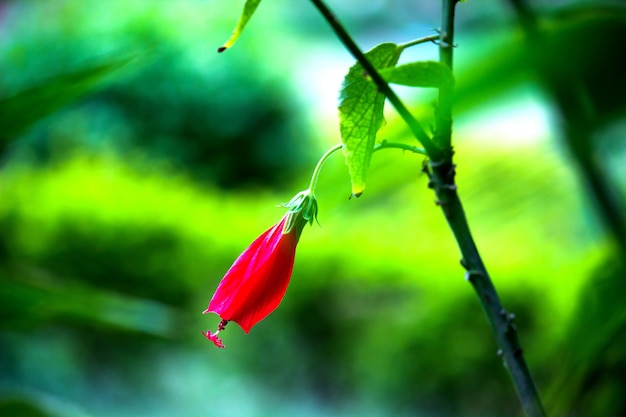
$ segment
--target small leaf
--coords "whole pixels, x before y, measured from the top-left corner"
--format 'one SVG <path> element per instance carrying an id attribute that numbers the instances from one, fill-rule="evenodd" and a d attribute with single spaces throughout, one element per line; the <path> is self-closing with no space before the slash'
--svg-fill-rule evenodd
<path id="1" fill-rule="evenodd" d="M 390 83 L 414 87 L 439 87 L 452 84 L 453 78 L 451 71 L 447 66 L 439 62 L 433 61 L 421 61 L 401 65 L 396 67 L 384 68 L 379 71 L 382 77 Z"/>
<path id="2" fill-rule="evenodd" d="M 370 81 L 362 66 L 358 62 L 351 67 L 342 84 L 340 95 L 339 113 L 340 121 L 340 131 L 344 154 L 351 178 L 353 196 L 357 197 L 361 195 L 365 187 L 366 179 L 375 143 L 376 135 L 382 124 L 383 120 L 384 95 L 378 91 L 377 86 Z M 372 65 L 377 69 L 395 66 L 402 51 L 395 43 L 384 43 L 378 45 L 365 54 Z"/>
<path id="3" fill-rule="evenodd" d="M 120 69 L 136 59 L 137 54 L 132 56 L 116 57 L 106 62 L 98 63 L 82 69 L 69 71 L 53 77 L 38 86 L 34 86 L 21 91 L 9 97 L 0 98 L 0 151 L 6 143 L 15 138 L 36 122 L 68 104 L 96 90 L 107 76 Z"/>
<path id="4" fill-rule="evenodd" d="M 261 1 L 262 0 L 246 0 L 242 13 L 234 30 L 230 37 L 218 50 L 220 53 L 231 47 L 236 41 L 239 37 L 244 28 L 256 10 Z"/>

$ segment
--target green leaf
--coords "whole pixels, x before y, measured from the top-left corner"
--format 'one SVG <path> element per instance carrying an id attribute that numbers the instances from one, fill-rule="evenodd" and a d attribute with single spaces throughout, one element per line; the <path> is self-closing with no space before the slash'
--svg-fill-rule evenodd
<path id="1" fill-rule="evenodd" d="M 452 84 L 453 80 L 453 75 L 449 68 L 445 65 L 439 62 L 433 61 L 421 61 L 401 65 L 396 67 L 384 68 L 379 71 L 381 75 L 387 82 L 402 85 L 414 87 L 439 87 Z"/>
<path id="2" fill-rule="evenodd" d="M 385 97 L 369 79 L 361 64 L 357 63 L 351 67 L 342 84 L 340 95 L 339 113 L 340 121 L 340 131 L 344 154 L 351 178 L 352 186 L 352 194 L 356 197 L 361 195 L 365 187 L 366 179 L 375 143 L 376 135 L 381 126 L 384 119 L 383 112 Z M 395 66 L 402 51 L 395 43 L 384 43 L 378 45 L 365 54 L 372 65 L 377 69 Z"/>
<path id="3" fill-rule="evenodd" d="M 115 58 L 103 63 L 98 63 L 86 68 L 66 72 L 51 78 L 39 85 L 28 88 L 6 98 L 0 98 L 0 150 L 10 141 L 17 137 L 33 124 L 64 106 L 96 90 L 107 76 L 125 66 L 136 58 L 132 57 L 125 56 Z"/>
<path id="4" fill-rule="evenodd" d="M 218 52 L 222 52 L 231 47 L 236 41 L 239 37 L 244 28 L 256 10 L 261 1 L 262 0 L 246 0 L 242 13 L 234 30 L 232 34 L 228 40 L 219 48 L 218 47 Z"/>

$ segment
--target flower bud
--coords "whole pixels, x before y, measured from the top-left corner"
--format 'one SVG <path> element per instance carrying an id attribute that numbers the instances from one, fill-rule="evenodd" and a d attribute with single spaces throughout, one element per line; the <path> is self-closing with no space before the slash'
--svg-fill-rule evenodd
<path id="1" fill-rule="evenodd" d="M 297 243 L 305 225 L 317 219 L 317 202 L 313 193 L 307 190 L 297 194 L 290 202 L 282 205 L 289 210 L 279 222 L 261 235 L 236 259 L 219 284 L 204 314 L 212 312 L 218 314 L 222 320 L 218 329 L 214 334 L 208 331 L 204 335 L 218 347 L 225 347 L 217 335 L 230 320 L 236 322 L 247 334 L 251 328 L 277 308 L 285 295 L 292 273 Z"/>

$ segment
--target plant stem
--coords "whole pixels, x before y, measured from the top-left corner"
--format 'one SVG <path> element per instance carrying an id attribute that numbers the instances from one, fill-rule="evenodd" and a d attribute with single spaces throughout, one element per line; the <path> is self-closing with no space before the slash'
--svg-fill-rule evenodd
<path id="1" fill-rule="evenodd" d="M 313 172 L 308 190 L 314 194 L 316 188 L 320 173 L 326 160 L 334 153 L 343 147 L 343 144 L 337 144 L 326 151 L 319 160 Z M 423 155 L 427 155 L 424 149 L 411 145 L 383 140 L 382 142 L 375 144 L 373 151 L 375 152 L 382 149 L 399 149 Z"/>
<path id="2" fill-rule="evenodd" d="M 390 148 L 405 150 L 403 151 L 408 151 L 419 154 L 427 156 L 427 154 L 425 150 L 421 148 L 414 146 L 406 144 L 393 142 L 389 142 L 386 140 L 384 140 L 374 146 L 374 152 L 383 149 L 392 149 Z"/>
<path id="3" fill-rule="evenodd" d="M 436 143 L 444 149 L 445 160 L 433 161 L 429 164 L 430 186 L 434 189 L 448 223 L 455 237 L 462 255 L 462 265 L 467 269 L 466 278 L 472 284 L 486 314 L 504 364 L 510 375 L 516 392 L 525 413 L 528 417 L 545 417 L 545 412 L 529 369 L 525 361 L 513 321 L 514 315 L 508 313 L 503 307 L 493 282 L 490 278 L 471 233 L 455 184 L 455 168 L 451 143 L 452 125 L 452 105 L 454 97 L 454 86 L 446 86 L 439 89 L 439 101 L 436 111 L 436 128 L 435 133 Z M 457 0 L 442 0 L 442 25 L 440 29 L 441 37 L 439 44 L 440 63 L 447 65 L 452 71 L 453 65 L 454 29 L 454 17 Z"/>
<path id="4" fill-rule="evenodd" d="M 454 85 L 448 84 L 439 88 L 438 105 L 436 109 L 436 116 L 435 143 L 443 149 L 452 149 L 451 142 L 452 130 L 452 110 L 454 91 Z M 440 62 L 448 67 L 451 71 L 453 70 L 454 26 L 455 6 L 458 0 L 442 0 L 442 25 L 439 29 L 440 34 L 439 47 L 439 54 Z M 452 154 L 448 156 L 452 159 Z"/>
<path id="5" fill-rule="evenodd" d="M 342 148 L 343 144 L 337 144 L 332 147 L 325 152 L 320 159 L 317 164 L 313 172 L 310 183 L 309 188 L 310 192 L 314 194 L 316 188 L 319 175 L 324 164 L 329 157 L 335 152 Z"/>
<path id="6" fill-rule="evenodd" d="M 415 40 L 400 44 L 398 44 L 399 49 L 404 49 L 420 44 L 428 42 L 434 42 L 440 39 L 440 35 L 438 34 L 436 35 L 431 35 L 416 39 Z"/>
<path id="7" fill-rule="evenodd" d="M 365 71 L 376 85 L 381 93 L 386 97 L 406 123 L 415 137 L 424 147 L 431 157 L 438 153 L 436 147 L 417 119 L 411 114 L 404 104 L 365 56 L 349 34 L 322 0 L 310 0 L 329 24 L 344 45 L 353 56 L 362 66 Z"/>
<path id="8" fill-rule="evenodd" d="M 472 284 L 487 316 L 491 328 L 505 366 L 509 372 L 523 409 L 528 417 L 545 417 L 545 413 L 531 375 L 523 356 L 513 321 L 514 316 L 503 308 L 494 285 L 489 276 L 473 239 L 455 184 L 455 166 L 453 162 L 453 152 L 451 147 L 453 86 L 440 89 L 438 106 L 436 112 L 436 129 L 432 142 L 419 124 L 356 45 L 350 36 L 321 0 L 311 0 L 331 26 L 341 41 L 363 67 L 376 85 L 392 104 L 424 147 L 431 160 L 425 170 L 430 178 L 429 186 L 434 189 L 443 212 L 454 235 L 462 255 L 462 264 L 467 270 L 466 277 Z M 454 40 L 454 11 L 457 0 L 442 0 L 442 26 L 440 30 L 440 61 L 452 69 Z"/>
<path id="9" fill-rule="evenodd" d="M 545 417 L 545 412 L 528 367 L 525 361 L 513 322 L 514 316 L 504 309 L 494 285 L 488 274 L 474 241 L 460 200 L 452 182 L 453 176 L 446 165 L 435 166 L 431 165 L 431 181 L 438 197 L 438 203 L 442 208 L 462 254 L 462 265 L 467 269 L 466 278 L 472 284 L 486 314 L 499 349 L 498 353 L 510 375 L 515 389 L 525 414 L 529 417 Z"/>

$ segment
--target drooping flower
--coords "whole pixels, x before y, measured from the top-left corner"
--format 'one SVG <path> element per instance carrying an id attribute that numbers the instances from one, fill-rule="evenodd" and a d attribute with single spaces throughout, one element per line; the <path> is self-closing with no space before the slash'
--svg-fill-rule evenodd
<path id="1" fill-rule="evenodd" d="M 222 340 L 217 336 L 230 320 L 236 322 L 247 334 L 251 328 L 277 308 L 285 294 L 291 277 L 294 263 L 296 247 L 303 229 L 307 223 L 312 223 L 317 214 L 317 201 L 310 189 L 297 194 L 291 201 L 283 206 L 289 209 L 280 221 L 261 235 L 236 259 L 219 284 L 216 291 L 203 314 L 212 312 L 218 314 L 222 319 L 215 333 L 203 332 L 204 336 L 220 348 L 224 347 Z"/>

